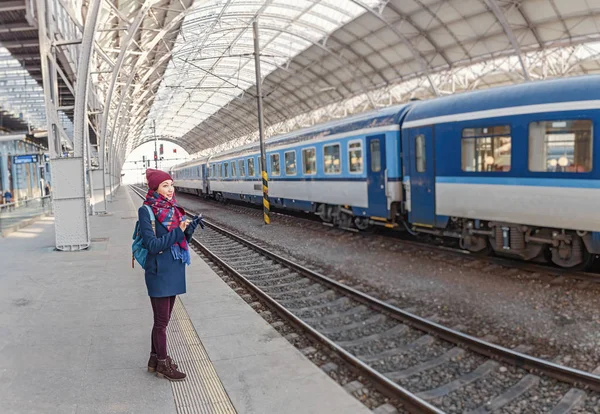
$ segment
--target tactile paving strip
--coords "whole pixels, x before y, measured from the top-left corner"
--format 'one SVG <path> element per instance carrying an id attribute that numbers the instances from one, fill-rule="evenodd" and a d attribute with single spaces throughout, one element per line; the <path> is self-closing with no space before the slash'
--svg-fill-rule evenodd
<path id="1" fill-rule="evenodd" d="M 167 332 L 169 348 L 169 352 L 180 368 L 187 376 L 185 380 L 171 383 L 178 414 L 236 414 L 236 411 L 227 394 L 204 348 L 180 299 L 177 297 Z"/>

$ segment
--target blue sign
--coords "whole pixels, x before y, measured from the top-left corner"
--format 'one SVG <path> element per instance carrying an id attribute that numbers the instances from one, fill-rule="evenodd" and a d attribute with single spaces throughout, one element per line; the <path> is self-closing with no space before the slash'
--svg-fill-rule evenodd
<path id="1" fill-rule="evenodd" d="M 38 162 L 38 155 L 36 154 L 32 154 L 28 155 L 22 155 L 14 156 L 13 159 L 13 163 L 15 164 L 36 163 Z"/>

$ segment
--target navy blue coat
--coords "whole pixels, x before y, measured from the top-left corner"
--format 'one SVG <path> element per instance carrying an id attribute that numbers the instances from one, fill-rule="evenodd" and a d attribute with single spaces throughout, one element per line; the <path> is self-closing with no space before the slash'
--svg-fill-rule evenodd
<path id="1" fill-rule="evenodd" d="M 144 245 L 148 250 L 145 269 L 145 279 L 149 297 L 166 297 L 178 295 L 186 293 L 186 289 L 185 270 L 186 264 L 173 258 L 170 248 L 173 244 L 180 242 L 185 238 L 190 241 L 197 224 L 191 223 L 184 233 L 178 226 L 170 232 L 157 220 L 155 220 L 156 235 L 153 231 L 148 209 L 143 206 L 138 209 L 138 215 L 141 233 Z"/>

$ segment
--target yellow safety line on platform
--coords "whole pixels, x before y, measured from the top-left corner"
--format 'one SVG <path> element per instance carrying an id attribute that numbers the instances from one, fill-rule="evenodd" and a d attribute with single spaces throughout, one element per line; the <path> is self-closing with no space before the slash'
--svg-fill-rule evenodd
<path id="1" fill-rule="evenodd" d="M 169 347 L 169 352 L 180 368 L 188 375 L 184 381 L 171 383 L 178 414 L 236 414 L 236 411 L 227 394 L 204 348 L 180 299 L 177 298 L 170 323 L 167 332 Z"/>

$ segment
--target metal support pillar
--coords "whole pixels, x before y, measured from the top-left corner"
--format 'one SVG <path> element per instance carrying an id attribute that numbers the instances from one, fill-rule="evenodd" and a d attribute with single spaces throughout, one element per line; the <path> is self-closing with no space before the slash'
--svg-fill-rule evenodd
<path id="1" fill-rule="evenodd" d="M 94 182 L 91 159 L 91 147 L 89 139 L 89 119 L 86 111 L 85 119 L 84 140 L 86 159 L 86 171 L 88 178 L 89 204 L 91 215 L 95 215 L 95 207 L 94 186 Z"/>
<path id="2" fill-rule="evenodd" d="M 265 224 L 270 224 L 270 205 L 268 197 L 268 177 L 266 159 L 266 154 L 264 142 L 264 123 L 263 116 L 262 91 L 260 65 L 259 32 L 256 19 L 253 23 L 254 45 L 255 66 L 256 82 L 257 96 L 258 118 L 259 133 L 261 157 L 261 165 L 263 189 L 263 216 Z"/>
<path id="3" fill-rule="evenodd" d="M 58 112 L 59 100 L 57 81 L 59 75 L 55 57 L 56 49 L 52 47 L 52 42 L 60 33 L 54 33 L 61 28 L 52 23 L 56 11 L 52 7 L 61 7 L 60 3 L 47 0 L 36 0 L 40 50 L 49 136 L 49 146 L 54 205 L 56 249 L 66 251 L 74 251 L 88 248 L 91 242 L 88 213 L 89 209 L 86 188 L 85 142 L 86 136 L 89 80 L 89 69 L 95 31 L 101 0 L 92 0 L 85 21 L 76 69 L 76 79 L 73 141 L 73 157 L 62 157 L 61 137 L 64 133 Z"/>
<path id="4" fill-rule="evenodd" d="M 157 146 L 158 140 L 156 135 L 156 131 L 155 120 L 153 120 L 153 126 L 154 138 L 155 148 L 154 152 L 155 164 L 155 169 L 158 169 L 158 150 Z"/>
<path id="5" fill-rule="evenodd" d="M 93 178 L 93 186 L 94 210 L 94 214 L 106 214 L 107 210 L 106 181 L 106 170 L 107 172 L 105 156 L 104 138 L 100 135 L 97 139 L 99 139 L 99 144 L 97 149 L 98 155 L 98 168 L 91 171 L 91 174 Z"/>

